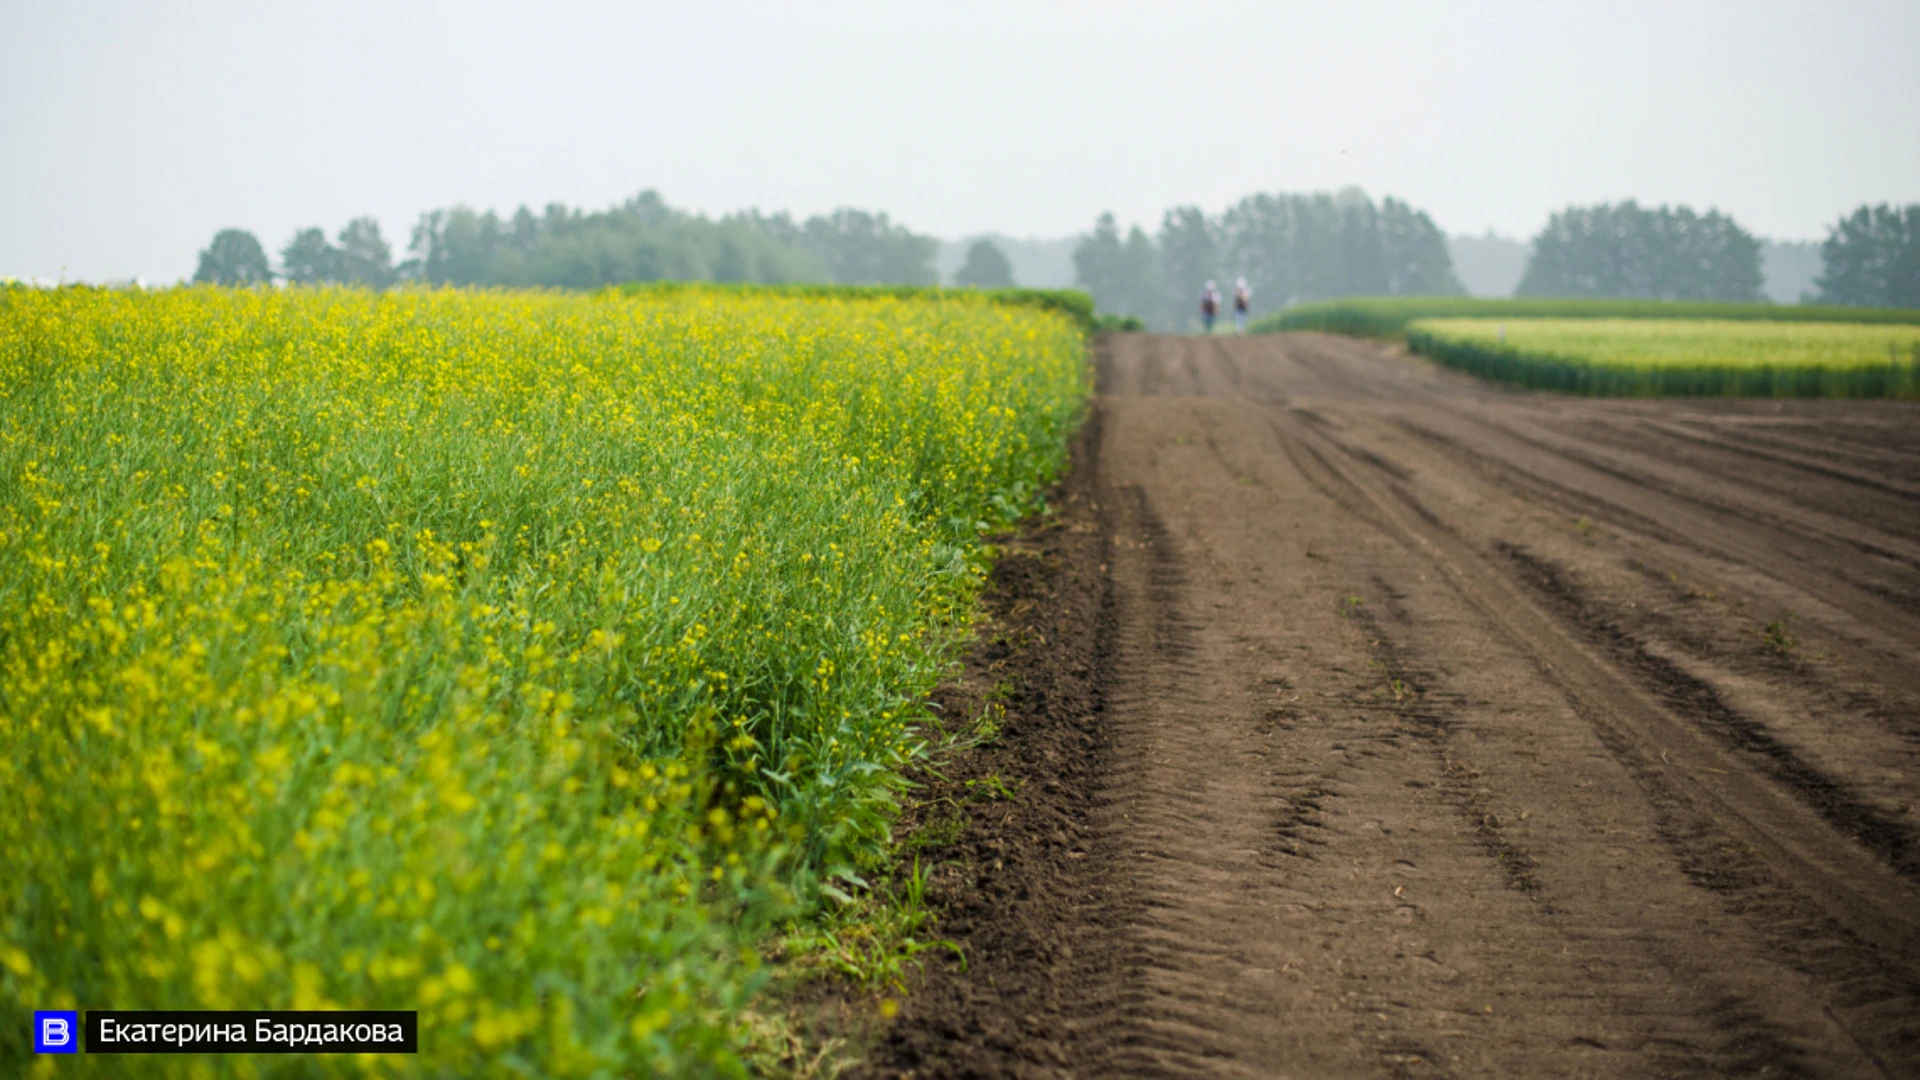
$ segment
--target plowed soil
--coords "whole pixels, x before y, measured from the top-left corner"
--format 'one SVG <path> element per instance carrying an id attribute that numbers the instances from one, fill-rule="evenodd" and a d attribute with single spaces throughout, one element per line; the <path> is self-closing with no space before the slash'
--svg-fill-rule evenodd
<path id="1" fill-rule="evenodd" d="M 968 959 L 935 958 L 864 1069 L 889 1076 L 1920 1077 L 1920 408 L 1902 403 L 1579 399 L 1509 392 L 1447 373 L 1388 346 L 1310 335 L 1215 339 L 1125 335 L 1103 341 L 1096 407 L 1049 520 L 1010 542 L 990 598 L 991 628 L 943 704 L 952 727 L 984 712 L 999 728 L 934 782 L 907 839 L 929 861 L 941 929 Z"/>

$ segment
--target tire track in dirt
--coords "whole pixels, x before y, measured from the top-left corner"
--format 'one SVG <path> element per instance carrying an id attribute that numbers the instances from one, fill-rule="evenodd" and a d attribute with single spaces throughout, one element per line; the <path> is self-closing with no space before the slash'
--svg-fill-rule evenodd
<path id="1" fill-rule="evenodd" d="M 1919 410 L 1802 403 L 1594 402 L 1496 391 L 1374 345 L 1310 336 L 1215 340 L 1122 335 L 1101 347 L 1097 409 L 1037 564 L 1052 606 L 1035 615 L 1052 643 L 990 659 L 1022 687 L 1008 704 L 1007 743 L 963 768 L 995 768 L 1020 781 L 1018 799 L 972 816 L 935 879 L 943 926 L 969 953 L 969 969 L 937 959 L 867 1070 L 911 1076 L 1920 1076 L 1920 907 L 1910 874 L 1920 765 L 1901 657 L 1916 655 L 1911 619 L 1853 581 L 1915 589 L 1914 568 L 1841 543 L 1849 504 L 1902 546 L 1916 533 L 1890 493 L 1920 474 Z M 1662 456 L 1677 423 L 1717 446 L 1768 445 L 1742 480 L 1719 457 Z M 1813 469 L 1843 440 L 1863 448 L 1832 470 Z M 1788 602 L 1803 614 L 1764 633 L 1760 621 Z M 1864 471 L 1851 504 L 1846 471 Z"/>
<path id="2" fill-rule="evenodd" d="M 1768 761 L 1776 775 L 1798 791 L 1782 790 L 1750 772 L 1751 764 L 1730 759 L 1709 741 L 1713 730 L 1729 727 L 1725 709 L 1693 708 L 1693 717 L 1682 717 L 1641 698 L 1631 674 L 1586 653 L 1555 622 L 1533 607 L 1505 576 L 1475 553 L 1402 485 L 1383 482 L 1367 493 L 1382 509 L 1389 498 L 1413 511 L 1413 517 L 1396 522 L 1408 545 L 1430 551 L 1439 570 L 1455 579 L 1456 588 L 1514 641 L 1527 643 L 1543 673 L 1590 712 L 1610 714 L 1605 721 L 1617 736 L 1641 741 L 1639 767 L 1658 754 L 1664 765 L 1692 772 L 1688 785 L 1715 798 L 1725 827 L 1745 830 L 1748 844 L 1776 846 L 1776 863 L 1797 868 L 1810 895 L 1823 896 L 1858 935 L 1920 967 L 1920 909 L 1913 908 L 1914 894 L 1890 879 L 1879 859 L 1841 843 L 1808 819 L 1796 795 L 1815 797 L 1861 840 L 1871 840 L 1887 856 L 1904 859 L 1911 847 L 1907 829 L 1883 820 L 1847 797 L 1840 783 L 1811 769 L 1752 725 L 1732 735 Z M 1565 582 L 1518 546 L 1506 545 L 1500 550 L 1525 567 L 1527 577 L 1549 596 L 1579 612 L 1579 601 Z M 1643 659 L 1637 666 L 1659 686 L 1671 687 L 1675 680 L 1670 668 Z M 1594 637 L 1594 626 L 1575 627 L 1581 637 Z"/>

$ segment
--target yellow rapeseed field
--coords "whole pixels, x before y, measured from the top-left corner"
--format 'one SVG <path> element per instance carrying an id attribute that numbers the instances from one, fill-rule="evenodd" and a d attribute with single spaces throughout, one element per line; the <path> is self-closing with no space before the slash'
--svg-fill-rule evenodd
<path id="1" fill-rule="evenodd" d="M 418 1057 L 90 1057 L 99 1075 L 631 1076 L 736 1073 L 738 1011 L 757 985 L 756 936 L 817 876 L 878 851 L 919 701 L 951 656 L 975 577 L 968 557 L 981 525 L 1017 514 L 1056 467 L 1086 390 L 1080 330 L 1063 316 L 971 299 L 834 299 L 693 290 L 653 296 L 0 288 L 0 1072 L 75 1064 L 28 1054 L 26 1013 L 43 1008 L 419 1008 Z"/>

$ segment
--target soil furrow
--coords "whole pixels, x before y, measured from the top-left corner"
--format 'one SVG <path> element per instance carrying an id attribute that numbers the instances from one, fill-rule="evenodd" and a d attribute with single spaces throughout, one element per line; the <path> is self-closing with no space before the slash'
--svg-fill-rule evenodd
<path id="1" fill-rule="evenodd" d="M 897 1076 L 1920 1076 L 1920 898 L 1912 881 L 1920 771 L 1905 658 L 1920 655 L 1912 619 L 1857 583 L 1893 580 L 1880 556 L 1830 538 L 1874 532 L 1907 546 L 1920 510 L 1893 497 L 1920 472 L 1920 440 L 1844 429 L 1920 423 L 1920 410 L 1844 403 L 1595 402 L 1494 390 L 1378 345 L 1305 335 L 1233 340 L 1119 335 L 1100 348 L 1096 411 L 1048 522 L 1009 545 L 989 607 L 997 620 L 957 686 L 1008 686 L 1000 741 L 958 759 L 950 784 L 990 774 L 1015 784 L 1012 801 L 967 805 L 956 837 L 928 847 L 942 930 L 967 952 L 967 967 L 936 954 L 866 1070 Z M 1747 443 L 1764 447 L 1744 479 L 1728 472 Z M 1032 633 L 1005 632 L 1013 610 Z"/>

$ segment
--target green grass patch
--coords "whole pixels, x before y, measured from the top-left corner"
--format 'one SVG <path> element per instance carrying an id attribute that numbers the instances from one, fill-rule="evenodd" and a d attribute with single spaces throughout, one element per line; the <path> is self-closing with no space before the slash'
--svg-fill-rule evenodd
<path id="1" fill-rule="evenodd" d="M 1398 338 L 1414 320 L 1436 318 L 1681 319 L 1696 320 L 1920 324 L 1920 309 L 1890 309 L 1817 305 L 1790 305 L 1620 299 L 1495 299 L 1436 296 L 1404 296 L 1400 297 L 1359 297 L 1302 304 L 1258 318 L 1250 327 L 1255 332 L 1316 331 L 1368 337 Z"/>
<path id="2" fill-rule="evenodd" d="M 1825 323 L 1671 319 L 1475 319 L 1418 319 L 1404 329 L 1409 347 L 1446 365 L 1494 380 L 1535 388 L 1604 396 L 1705 396 L 1910 398 L 1920 396 L 1920 326 L 1902 324 Z"/>

